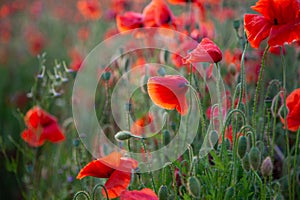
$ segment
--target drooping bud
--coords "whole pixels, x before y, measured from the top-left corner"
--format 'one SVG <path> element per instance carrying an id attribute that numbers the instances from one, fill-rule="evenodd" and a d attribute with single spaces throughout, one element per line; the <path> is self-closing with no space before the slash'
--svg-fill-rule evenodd
<path id="1" fill-rule="evenodd" d="M 249 153 L 249 161 L 250 165 L 253 170 L 258 170 L 259 167 L 261 163 L 261 153 L 257 147 L 252 147 Z"/>
<path id="2" fill-rule="evenodd" d="M 249 171 L 250 168 L 249 157 L 248 153 L 246 153 L 243 158 L 242 161 L 242 166 L 244 170 Z"/>
<path id="3" fill-rule="evenodd" d="M 269 156 L 265 158 L 262 163 L 261 167 L 261 171 L 262 175 L 266 177 L 272 175 L 273 168 L 273 164 L 271 159 Z"/>
<path id="4" fill-rule="evenodd" d="M 200 196 L 200 192 L 201 188 L 199 180 L 196 177 L 192 176 L 188 178 L 187 187 L 188 191 L 191 196 L 195 198 L 199 198 Z"/>
<path id="5" fill-rule="evenodd" d="M 118 141 L 124 141 L 129 139 L 134 136 L 128 131 L 120 131 L 115 135 L 115 139 Z"/>
<path id="6" fill-rule="evenodd" d="M 167 186 L 163 185 L 162 184 L 158 192 L 158 194 L 159 200 L 167 200 L 169 195 L 168 193 L 168 189 Z"/>
<path id="7" fill-rule="evenodd" d="M 213 130 L 209 133 L 209 138 L 210 146 L 213 147 L 214 147 L 217 142 L 219 138 L 217 131 Z"/>
<path id="8" fill-rule="evenodd" d="M 245 156 L 247 149 L 247 138 L 244 136 L 240 136 L 238 142 L 238 148 L 237 150 L 239 158 L 241 159 Z"/>

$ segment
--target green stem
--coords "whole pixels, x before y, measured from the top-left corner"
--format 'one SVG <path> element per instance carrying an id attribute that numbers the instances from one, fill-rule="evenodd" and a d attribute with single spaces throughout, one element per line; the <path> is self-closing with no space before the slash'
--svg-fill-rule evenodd
<path id="1" fill-rule="evenodd" d="M 299 145 L 298 147 L 299 143 L 299 139 L 300 131 L 300 127 L 297 132 L 296 139 L 295 148 L 294 157 L 293 170 L 294 170 L 292 183 L 293 189 L 292 195 L 293 194 L 295 195 L 296 182 L 297 178 L 297 169 L 296 171 L 297 165 L 297 160 L 298 154 L 297 156 Z"/>
<path id="2" fill-rule="evenodd" d="M 105 186 L 101 184 L 99 184 L 95 185 L 95 186 L 92 193 L 92 200 L 96 199 L 95 198 L 95 194 L 98 187 L 102 187 L 104 189 L 106 197 L 107 200 L 109 200 L 109 198 L 107 190 Z"/>
<path id="3" fill-rule="evenodd" d="M 155 187 L 154 177 L 152 171 L 150 169 L 149 170 L 148 168 L 149 172 L 151 178 L 152 186 L 155 192 L 156 193 L 157 193 L 156 186 Z M 146 145 L 143 138 L 142 140 L 141 138 L 141 142 L 143 146 L 146 156 L 147 154 L 147 150 Z M 149 168 L 149 165 L 148 167 Z"/>
<path id="4" fill-rule="evenodd" d="M 292 196 L 291 183 L 291 179 L 290 162 L 290 149 L 288 132 L 287 121 L 287 117 L 286 100 L 286 65 L 284 57 L 282 47 L 281 50 L 281 56 L 283 75 L 283 112 L 285 124 L 286 125 L 285 132 L 286 146 L 287 160 L 288 182 L 289 200 L 294 199 Z"/>
<path id="5" fill-rule="evenodd" d="M 265 66 L 265 59 L 268 51 L 270 47 L 271 46 L 267 46 L 264 51 L 262 59 L 261 66 L 258 79 L 257 85 L 255 93 L 253 109 L 252 118 L 252 125 L 255 129 L 255 131 L 257 127 L 256 126 L 256 113 L 258 98 L 260 92 L 262 80 L 263 78 L 263 74 Z"/>

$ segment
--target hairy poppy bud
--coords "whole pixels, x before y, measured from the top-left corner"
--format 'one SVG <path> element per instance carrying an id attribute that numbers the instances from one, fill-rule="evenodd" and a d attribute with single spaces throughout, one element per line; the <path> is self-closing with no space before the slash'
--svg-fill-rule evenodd
<path id="1" fill-rule="evenodd" d="M 211 147 L 215 147 L 214 146 L 217 142 L 219 138 L 217 131 L 213 130 L 209 133 L 210 135 L 209 140 Z"/>
<path id="2" fill-rule="evenodd" d="M 120 131 L 115 135 L 115 139 L 119 141 L 124 141 L 129 139 L 134 136 L 129 132 L 127 131 Z"/>
<path id="3" fill-rule="evenodd" d="M 282 194 L 277 194 L 274 198 L 274 200 L 284 200 L 284 198 Z"/>
<path id="4" fill-rule="evenodd" d="M 233 198 L 234 194 L 234 189 L 235 188 L 231 187 L 227 189 L 225 195 L 224 200 L 229 200 Z"/>
<path id="5" fill-rule="evenodd" d="M 192 176 L 188 178 L 187 187 L 188 191 L 191 196 L 195 198 L 199 198 L 200 196 L 200 190 L 201 188 L 199 180 L 196 177 Z"/>
<path id="6" fill-rule="evenodd" d="M 273 168 L 273 164 L 271 159 L 269 156 L 265 158 L 262 163 L 261 168 L 261 172 L 263 176 L 270 176 L 272 174 Z"/>
<path id="7" fill-rule="evenodd" d="M 162 184 L 158 192 L 158 194 L 159 200 L 167 200 L 168 198 L 168 194 L 169 196 L 168 191 L 168 190 L 167 186 L 163 185 Z"/>
<path id="8" fill-rule="evenodd" d="M 246 153 L 243 158 L 242 161 L 242 166 L 244 170 L 249 171 L 250 168 L 249 157 L 248 153 Z"/>
<path id="9" fill-rule="evenodd" d="M 163 144 L 165 145 L 169 144 L 171 139 L 170 136 L 170 132 L 168 130 L 164 130 L 163 133 Z"/>
<path id="10" fill-rule="evenodd" d="M 237 150 L 239 158 L 242 159 L 244 157 L 247 150 L 247 138 L 244 136 L 240 136 L 238 142 L 238 148 Z"/>
<path id="11" fill-rule="evenodd" d="M 102 74 L 102 78 L 106 81 L 109 81 L 111 76 L 111 72 L 107 71 Z"/>
<path id="12" fill-rule="evenodd" d="M 249 153 L 249 159 L 250 165 L 253 170 L 257 170 L 259 167 L 261 163 L 261 153 L 257 147 L 252 147 Z"/>

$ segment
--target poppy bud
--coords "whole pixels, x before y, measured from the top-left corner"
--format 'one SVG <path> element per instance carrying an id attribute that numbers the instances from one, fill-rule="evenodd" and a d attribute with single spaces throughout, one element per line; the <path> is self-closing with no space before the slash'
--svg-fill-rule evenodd
<path id="1" fill-rule="evenodd" d="M 191 196 L 195 198 L 199 198 L 200 196 L 200 191 L 201 189 L 199 180 L 196 177 L 192 176 L 188 178 L 187 187 L 188 191 Z"/>
<path id="2" fill-rule="evenodd" d="M 158 194 L 159 200 L 167 200 L 168 198 L 168 194 L 169 196 L 168 191 L 168 190 L 167 186 L 163 185 L 162 184 L 158 192 Z"/>
<path id="3" fill-rule="evenodd" d="M 170 136 L 170 132 L 168 130 L 164 130 L 163 133 L 163 144 L 165 145 L 169 144 L 171 139 Z"/>
<path id="4" fill-rule="evenodd" d="M 282 194 L 277 194 L 274 198 L 274 200 L 284 200 L 284 198 Z"/>
<path id="5" fill-rule="evenodd" d="M 183 185 L 182 184 L 179 188 L 179 192 L 180 196 L 184 196 L 187 191 L 185 186 Z"/>
<path id="6" fill-rule="evenodd" d="M 234 194 L 234 189 L 235 188 L 231 187 L 229 188 L 228 188 L 225 194 L 224 200 L 229 200 L 233 198 Z"/>
<path id="7" fill-rule="evenodd" d="M 244 136 L 240 136 L 238 142 L 238 150 L 237 150 L 239 158 L 242 159 L 244 156 L 247 150 L 247 138 Z"/>
<path id="8" fill-rule="evenodd" d="M 124 141 L 129 139 L 134 136 L 129 132 L 127 131 L 120 131 L 115 135 L 115 139 L 118 141 Z"/>
<path id="9" fill-rule="evenodd" d="M 273 164 L 270 157 L 269 156 L 265 158 L 262 163 L 261 168 L 261 172 L 263 176 L 270 176 L 272 174 L 273 168 Z"/>
<path id="10" fill-rule="evenodd" d="M 211 147 L 215 147 L 214 146 L 217 142 L 219 138 L 217 131 L 213 130 L 210 132 L 210 135 L 209 140 Z"/>
<path id="11" fill-rule="evenodd" d="M 261 163 L 261 153 L 257 147 L 252 147 L 249 153 L 249 161 L 250 165 L 253 170 L 257 170 L 259 167 Z"/>
<path id="12" fill-rule="evenodd" d="M 229 150 L 231 146 L 230 140 L 227 138 L 225 138 L 225 146 L 227 150 Z"/>
<path id="13" fill-rule="evenodd" d="M 243 158 L 242 161 L 242 166 L 244 170 L 249 171 L 250 168 L 249 157 L 248 153 L 246 153 Z"/>
<path id="14" fill-rule="evenodd" d="M 111 72 L 107 71 L 102 74 L 102 78 L 106 81 L 110 81 L 109 80 L 111 76 Z"/>
<path id="15" fill-rule="evenodd" d="M 165 76 L 166 72 L 164 67 L 162 67 L 158 69 L 157 72 L 160 76 Z"/>
<path id="16" fill-rule="evenodd" d="M 240 25 L 240 20 L 234 20 L 233 25 L 234 29 L 237 30 L 239 29 Z"/>

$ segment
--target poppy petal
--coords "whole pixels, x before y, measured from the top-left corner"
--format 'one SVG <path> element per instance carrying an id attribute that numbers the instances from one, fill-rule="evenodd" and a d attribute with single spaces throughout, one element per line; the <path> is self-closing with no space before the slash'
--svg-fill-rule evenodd
<path id="1" fill-rule="evenodd" d="M 300 40 L 300 17 L 299 20 L 296 22 L 292 22 L 284 25 L 278 26 L 273 26 L 271 30 L 269 39 L 268 43 L 270 46 L 274 46 L 278 45 L 282 46 L 285 43 L 292 43 L 293 41 Z"/>
<path id="2" fill-rule="evenodd" d="M 129 191 L 123 191 L 120 196 L 120 200 L 158 200 L 158 198 L 154 191 L 148 188 L 145 188 L 139 191 L 137 190 Z"/>
<path id="3" fill-rule="evenodd" d="M 176 75 L 167 75 L 169 76 L 161 77 L 156 76 L 150 78 L 147 85 L 148 87 L 148 93 L 152 101 L 158 106 L 165 109 L 170 110 L 176 109 L 181 115 L 183 115 L 187 113 L 188 107 L 185 95 L 188 89 L 188 85 L 187 87 L 188 82 L 184 77 Z"/>
<path id="4" fill-rule="evenodd" d="M 119 171 L 120 170 L 115 170 L 111 175 L 105 184 L 105 187 L 108 193 L 108 197 L 112 199 L 120 196 L 121 193 L 125 190 L 126 190 L 130 183 L 131 177 L 131 173 L 127 172 Z M 104 196 L 106 195 L 104 190 L 103 188 L 102 193 Z"/>
<path id="5" fill-rule="evenodd" d="M 34 147 L 38 147 L 44 144 L 45 140 L 44 138 L 40 137 L 37 136 L 36 132 L 31 130 L 32 129 L 25 129 L 22 133 L 21 135 L 22 139 L 26 142 L 31 146 Z"/>
<path id="6" fill-rule="evenodd" d="M 83 168 L 81 170 L 77 176 L 77 179 L 81 179 L 87 176 L 89 176 L 101 178 L 106 178 L 110 177 L 110 176 L 116 168 L 118 168 L 120 164 L 121 154 L 117 152 L 112 152 L 112 153 L 105 157 L 92 161 L 89 163 Z"/>
<path id="7" fill-rule="evenodd" d="M 63 133 L 57 123 L 53 123 L 48 126 L 44 127 L 42 133 L 41 137 L 42 137 L 54 143 L 57 142 L 63 141 L 65 138 L 64 134 Z"/>
<path id="8" fill-rule="evenodd" d="M 258 48 L 261 42 L 266 39 L 269 35 L 271 30 L 272 24 L 264 17 L 259 15 L 253 14 L 246 14 L 244 18 L 244 25 L 247 36 L 250 43 L 253 48 Z"/>

